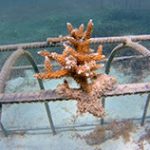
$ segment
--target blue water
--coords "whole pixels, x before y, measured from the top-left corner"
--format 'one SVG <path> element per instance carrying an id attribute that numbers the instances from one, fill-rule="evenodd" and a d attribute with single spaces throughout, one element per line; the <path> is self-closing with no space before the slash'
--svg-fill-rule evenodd
<path id="1" fill-rule="evenodd" d="M 23 42 L 38 41 L 38 40 L 42 41 L 49 37 L 57 36 L 61 34 L 63 35 L 67 34 L 66 27 L 66 22 L 70 22 L 77 26 L 82 23 L 87 23 L 88 20 L 92 18 L 94 22 L 95 26 L 93 33 L 93 36 L 110 36 L 117 35 L 140 34 L 146 34 L 150 33 L 150 1 L 148 0 L 94 0 L 76 0 L 72 1 L 68 0 L 62 0 L 60 1 L 52 0 L 1 0 L 0 5 L 0 44 L 14 43 Z"/>

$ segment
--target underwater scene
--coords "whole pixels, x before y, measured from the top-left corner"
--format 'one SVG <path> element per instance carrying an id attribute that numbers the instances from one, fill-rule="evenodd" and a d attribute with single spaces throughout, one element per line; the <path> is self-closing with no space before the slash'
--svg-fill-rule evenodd
<path id="1" fill-rule="evenodd" d="M 95 150 L 150 150 L 150 71 L 150 0 L 76 0 L 72 1 L 66 0 L 57 1 L 51 0 L 3 0 L 0 4 L 0 90 L 0 150 Z"/>

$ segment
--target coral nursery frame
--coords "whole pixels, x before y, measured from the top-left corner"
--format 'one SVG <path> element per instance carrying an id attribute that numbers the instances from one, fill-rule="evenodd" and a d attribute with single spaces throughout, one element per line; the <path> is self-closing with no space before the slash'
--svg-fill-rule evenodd
<path id="1" fill-rule="evenodd" d="M 5 93 L 5 83 L 7 80 L 11 75 L 12 68 L 13 69 L 19 69 L 33 68 L 33 69 L 35 73 L 39 73 L 38 67 L 41 66 L 36 64 L 31 54 L 28 50 L 31 49 L 50 47 L 58 47 L 62 45 L 65 40 L 66 42 L 66 37 L 59 37 L 57 38 L 48 38 L 46 41 L 42 42 L 25 43 L 21 44 L 4 45 L 0 46 L 0 53 L 4 52 L 5 51 L 13 51 L 12 53 L 5 62 L 1 70 L 0 75 L 0 124 L 1 130 L 4 134 L 6 136 L 11 133 L 10 130 L 6 130 L 3 125 L 1 121 L 2 109 L 2 105 L 6 104 L 21 103 L 39 102 L 43 102 L 45 106 L 49 121 L 52 132 L 55 136 L 56 132 L 56 128 L 57 129 L 54 125 L 51 114 L 50 109 L 48 106 L 48 102 L 51 101 L 56 101 L 69 100 L 64 97 L 60 97 L 55 91 L 48 90 L 44 90 L 44 86 L 42 80 L 37 78 L 41 91 L 37 92 L 25 93 L 15 93 L 9 94 Z M 113 61 L 117 61 L 131 59 L 139 59 L 145 57 L 150 57 L 150 52 L 147 48 L 137 42 L 142 41 L 150 41 L 150 35 L 137 35 L 133 36 L 125 36 L 113 37 L 91 38 L 90 41 L 93 44 L 99 43 L 97 44 L 105 44 L 116 43 L 118 44 L 112 51 L 109 56 L 106 60 L 105 59 L 106 63 L 105 74 L 109 74 L 110 69 L 112 60 Z M 150 84 L 149 82 L 147 83 L 141 83 L 123 84 L 117 85 L 117 86 L 114 90 L 107 92 L 104 93 L 103 104 L 103 106 L 105 101 L 104 98 L 106 97 L 113 96 L 126 95 L 137 94 L 141 94 L 148 93 L 147 99 L 145 105 L 141 119 L 141 125 L 144 125 L 145 120 L 150 99 Z M 139 53 L 140 55 L 129 56 L 121 57 L 114 58 L 118 52 L 127 47 L 128 47 Z M 30 63 L 32 65 L 30 66 L 23 66 L 15 67 L 13 66 L 16 62 L 22 56 L 26 57 Z M 101 119 L 101 123 L 103 124 L 105 119 Z"/>

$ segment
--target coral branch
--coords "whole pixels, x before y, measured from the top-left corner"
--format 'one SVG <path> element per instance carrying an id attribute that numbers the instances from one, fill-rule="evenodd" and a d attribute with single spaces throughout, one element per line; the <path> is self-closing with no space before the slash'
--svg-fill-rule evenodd
<path id="1" fill-rule="evenodd" d="M 47 72 L 51 72 L 52 70 L 52 66 L 50 60 L 46 55 L 45 57 L 44 65 L 45 67 L 45 71 Z"/>
<path id="2" fill-rule="evenodd" d="M 85 39 L 90 39 L 92 30 L 93 30 L 93 23 L 91 18 L 90 21 L 88 23 L 87 28 L 85 32 Z"/>
<path id="3" fill-rule="evenodd" d="M 73 29 L 73 27 L 71 23 L 67 23 L 67 28 L 70 35 L 71 35 L 71 33 Z"/>
<path id="4" fill-rule="evenodd" d="M 72 24 L 71 23 L 67 23 L 67 27 L 69 34 L 69 36 L 64 38 L 68 39 L 68 42 L 64 43 L 64 49 L 61 55 L 55 52 L 49 52 L 45 50 L 39 52 L 39 54 L 45 58 L 44 64 L 45 68 L 45 72 L 37 74 L 33 76 L 40 79 L 53 79 L 70 76 L 71 77 L 80 85 L 80 89 L 71 89 L 68 84 L 66 80 L 64 84 L 63 84 L 59 86 L 58 85 L 57 92 L 63 96 L 65 96 L 71 98 L 76 99 L 77 101 L 78 112 L 83 113 L 88 112 L 98 117 L 103 117 L 104 115 L 104 109 L 101 102 L 101 98 L 99 99 L 103 94 L 105 91 L 110 90 L 113 88 L 116 81 L 113 77 L 107 75 L 101 74 L 97 75 L 95 71 L 103 66 L 101 65 L 96 63 L 99 62 L 106 57 L 102 54 L 102 45 L 99 45 L 97 52 L 93 53 L 93 50 L 90 49 L 90 38 L 93 28 L 93 23 L 91 19 L 88 23 L 86 30 L 84 32 L 84 25 L 82 24 L 77 28 L 73 28 Z M 53 71 L 52 69 L 51 60 L 55 61 L 59 64 L 61 69 L 59 70 Z"/>
<path id="5" fill-rule="evenodd" d="M 68 76 L 69 72 L 67 71 L 69 70 L 64 69 L 60 70 L 52 72 L 51 71 L 47 72 L 39 73 L 34 75 L 35 78 L 43 79 L 47 79 L 60 78 L 66 76 Z"/>

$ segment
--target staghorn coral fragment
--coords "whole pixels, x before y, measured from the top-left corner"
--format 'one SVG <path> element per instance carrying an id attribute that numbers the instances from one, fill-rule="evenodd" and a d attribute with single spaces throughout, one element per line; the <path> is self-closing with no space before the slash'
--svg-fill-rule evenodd
<path id="1" fill-rule="evenodd" d="M 64 48 L 63 53 L 59 54 L 55 52 L 49 52 L 46 50 L 40 51 L 39 54 L 45 58 L 44 64 L 45 68 L 45 72 L 36 74 L 33 76 L 40 79 L 54 79 L 64 77 L 72 77 L 80 87 L 79 89 L 71 89 L 66 81 L 61 85 L 57 87 L 56 91 L 64 97 L 68 97 L 72 99 L 77 99 L 77 104 L 78 112 L 83 113 L 89 112 L 90 113 L 97 117 L 104 117 L 105 112 L 101 102 L 103 93 L 108 90 L 112 90 L 116 82 L 115 78 L 104 74 L 96 74 L 96 70 L 102 68 L 102 64 L 97 64 L 106 57 L 101 53 L 103 48 L 100 44 L 95 53 L 90 47 L 90 37 L 92 33 L 93 27 L 93 23 L 91 19 L 87 25 L 86 31 L 84 30 L 84 26 L 82 23 L 78 28 L 74 28 L 71 23 L 67 23 L 67 28 L 70 35 L 61 38 L 67 40 L 64 44 L 63 42 Z M 60 66 L 60 70 L 53 71 L 52 67 L 51 60 L 56 61 Z"/>

